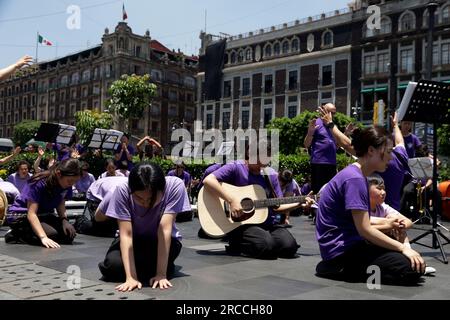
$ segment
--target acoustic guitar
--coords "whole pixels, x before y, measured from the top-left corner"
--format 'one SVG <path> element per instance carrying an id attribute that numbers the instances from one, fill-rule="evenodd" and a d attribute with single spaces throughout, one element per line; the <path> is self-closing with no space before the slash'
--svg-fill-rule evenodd
<path id="1" fill-rule="evenodd" d="M 298 203 L 306 202 L 306 197 L 316 199 L 316 196 L 302 196 L 279 198 L 267 198 L 265 190 L 259 185 L 251 185 L 242 187 L 238 187 L 225 183 L 221 183 L 222 187 L 230 194 L 240 199 L 240 202 L 243 209 L 243 215 L 237 219 L 232 217 L 229 204 L 203 187 L 199 193 L 197 206 L 200 223 L 203 230 L 210 236 L 214 238 L 219 238 L 242 225 L 249 224 L 259 224 L 264 222 L 268 216 L 268 207 L 276 207 L 283 204 Z"/>

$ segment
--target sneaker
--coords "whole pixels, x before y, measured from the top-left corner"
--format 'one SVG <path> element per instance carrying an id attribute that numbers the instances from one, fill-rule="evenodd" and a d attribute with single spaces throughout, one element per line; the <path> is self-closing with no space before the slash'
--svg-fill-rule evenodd
<path id="1" fill-rule="evenodd" d="M 427 266 L 425 270 L 424 276 L 425 275 L 434 275 L 436 273 L 436 269 L 432 267 Z"/>

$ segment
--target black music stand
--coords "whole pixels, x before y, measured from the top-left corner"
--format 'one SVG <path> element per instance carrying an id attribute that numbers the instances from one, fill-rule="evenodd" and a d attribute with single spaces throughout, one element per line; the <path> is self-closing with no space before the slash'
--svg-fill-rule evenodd
<path id="1" fill-rule="evenodd" d="M 442 245 L 450 244 L 450 240 L 445 236 L 438 227 L 437 218 L 437 207 L 441 201 L 439 197 L 437 179 L 438 179 L 437 168 L 437 134 L 438 124 L 450 124 L 450 115 L 448 111 L 450 108 L 450 84 L 427 80 L 421 80 L 415 85 L 409 84 L 403 101 L 399 111 L 399 120 L 427 123 L 433 124 L 433 197 L 432 228 L 409 242 L 416 243 L 434 249 L 440 249 L 443 259 L 443 263 L 448 264 L 448 261 Z M 431 234 L 432 236 L 432 246 L 426 245 L 417 241 Z M 440 237 L 444 239 L 446 243 L 441 242 Z M 407 105 L 407 108 L 403 107 Z"/>
<path id="2" fill-rule="evenodd" d="M 55 143 L 58 135 L 59 133 L 59 126 L 58 124 L 50 123 L 41 123 L 41 124 L 34 138 L 35 141 L 39 141 Z"/>
<path id="3" fill-rule="evenodd" d="M 110 129 L 110 130 L 106 129 L 96 128 L 91 138 L 89 143 L 88 148 L 91 148 L 103 150 L 111 150 L 115 151 L 121 143 L 121 139 L 123 135 L 123 132 L 115 130 Z"/>

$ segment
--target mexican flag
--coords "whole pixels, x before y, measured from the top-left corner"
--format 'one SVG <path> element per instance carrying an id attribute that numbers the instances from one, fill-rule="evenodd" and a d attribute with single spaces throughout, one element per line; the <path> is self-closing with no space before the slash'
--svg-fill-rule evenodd
<path id="1" fill-rule="evenodd" d="M 42 44 L 49 46 L 52 46 L 52 42 L 50 42 L 50 41 L 39 34 L 38 35 L 38 41 L 41 45 Z"/>
<path id="2" fill-rule="evenodd" d="M 124 20 L 126 20 L 128 18 L 125 8 L 124 3 L 123 5 L 122 11 L 123 19 Z"/>

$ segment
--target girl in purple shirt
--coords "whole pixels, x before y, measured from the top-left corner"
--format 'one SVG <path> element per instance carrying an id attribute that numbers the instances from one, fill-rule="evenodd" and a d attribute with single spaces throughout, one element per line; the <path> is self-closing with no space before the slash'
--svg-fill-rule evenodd
<path id="1" fill-rule="evenodd" d="M 41 244 L 47 248 L 60 248 L 59 243 L 71 243 L 76 234 L 74 227 L 70 224 L 66 215 L 65 202 L 65 198 L 71 195 L 72 187 L 80 178 L 81 172 L 79 161 L 75 159 L 68 159 L 59 163 L 48 170 L 34 175 L 10 208 L 7 217 L 8 224 L 11 226 L 11 231 L 5 237 L 5 241 L 10 243 L 15 242 L 24 242 L 32 244 Z M 55 208 L 59 216 L 54 215 Z"/>
<path id="2" fill-rule="evenodd" d="M 408 284 L 417 283 L 419 279 L 425 270 L 425 263 L 421 255 L 404 244 L 388 236 L 370 224 L 370 210 L 369 189 L 366 177 L 376 171 L 381 172 L 385 171 L 391 156 L 393 143 L 386 131 L 379 127 L 371 127 L 363 130 L 355 129 L 351 143 L 358 159 L 356 163 L 349 165 L 335 176 L 327 185 L 322 192 L 316 221 L 316 234 L 323 260 L 316 266 L 316 275 L 323 277 L 342 280 L 366 282 L 370 275 L 367 271 L 369 266 L 377 266 L 380 270 L 381 281 L 385 283 Z M 394 130 L 399 130 L 394 120 Z"/>
<path id="3" fill-rule="evenodd" d="M 98 265 L 105 281 L 124 282 L 115 288 L 119 291 L 130 291 L 148 284 L 154 288 L 166 289 L 173 286 L 168 279 L 174 271 L 174 261 L 181 251 L 181 236 L 175 225 L 175 217 L 177 213 L 188 210 L 190 206 L 186 190 L 181 179 L 174 177 L 165 177 L 161 168 L 155 164 L 140 164 L 132 169 L 127 183 L 117 186 L 113 193 L 104 198 L 98 209 L 106 213 L 108 217 L 117 219 L 119 227 L 120 237 L 114 240 L 103 262 Z"/>

